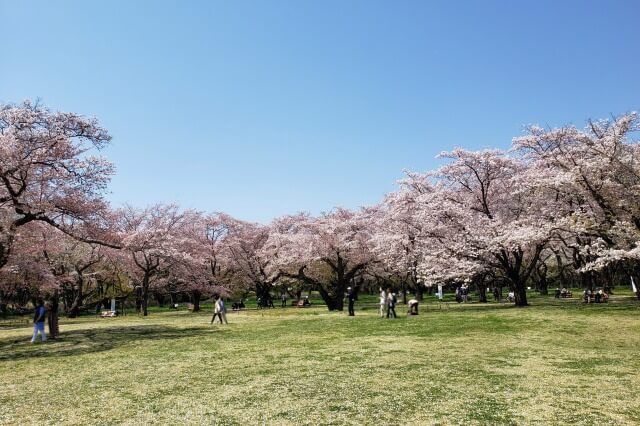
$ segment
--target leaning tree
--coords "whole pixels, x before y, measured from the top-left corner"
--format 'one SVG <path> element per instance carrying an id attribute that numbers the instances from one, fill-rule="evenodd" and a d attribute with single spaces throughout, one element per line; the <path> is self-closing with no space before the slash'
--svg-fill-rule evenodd
<path id="1" fill-rule="evenodd" d="M 37 221 L 56 228 L 78 239 L 116 246 L 105 234 L 103 216 L 107 207 L 102 195 L 114 170 L 112 164 L 93 152 L 106 146 L 111 138 L 106 130 L 98 125 L 96 119 L 89 119 L 73 113 L 53 112 L 37 103 L 26 102 L 19 105 L 0 105 L 0 269 L 7 264 L 20 228 L 32 222 Z"/>

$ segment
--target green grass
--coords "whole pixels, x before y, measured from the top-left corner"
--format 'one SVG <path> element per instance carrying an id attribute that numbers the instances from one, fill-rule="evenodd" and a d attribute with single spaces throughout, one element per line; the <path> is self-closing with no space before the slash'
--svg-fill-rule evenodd
<path id="1" fill-rule="evenodd" d="M 89 317 L 61 321 L 62 336 L 58 341 L 32 345 L 28 342 L 31 329 L 0 330 L 0 424 L 373 424 L 638 424 L 640 420 L 640 304 L 627 296 L 616 294 L 608 305 L 584 305 L 574 300 L 555 300 L 551 297 L 534 297 L 535 306 L 517 309 L 507 304 L 430 304 L 416 317 L 404 317 L 405 307 L 398 305 L 398 320 L 377 319 L 375 309 L 357 310 L 355 317 L 326 312 L 326 308 L 253 310 L 229 314 L 229 326 L 209 325 L 210 313 L 156 312 L 146 319 L 131 315 L 113 319 Z"/>

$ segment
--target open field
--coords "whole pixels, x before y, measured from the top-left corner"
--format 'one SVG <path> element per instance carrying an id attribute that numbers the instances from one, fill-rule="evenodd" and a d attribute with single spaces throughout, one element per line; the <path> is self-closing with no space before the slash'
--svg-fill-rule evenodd
<path id="1" fill-rule="evenodd" d="M 356 317 L 327 312 L 325 308 L 254 310 L 228 314 L 230 326 L 209 325 L 210 313 L 156 312 L 146 319 L 131 315 L 112 319 L 81 318 L 61 321 L 61 340 L 33 345 L 28 343 L 31 329 L 0 330 L 0 424 L 333 424 L 640 424 L 640 304 L 619 294 L 608 305 L 586 306 L 575 302 L 538 298 L 534 306 L 519 309 L 504 305 L 455 305 L 443 310 L 432 304 L 417 317 L 404 317 L 405 307 L 398 305 L 398 320 L 380 320 L 373 309 L 358 310 Z"/>

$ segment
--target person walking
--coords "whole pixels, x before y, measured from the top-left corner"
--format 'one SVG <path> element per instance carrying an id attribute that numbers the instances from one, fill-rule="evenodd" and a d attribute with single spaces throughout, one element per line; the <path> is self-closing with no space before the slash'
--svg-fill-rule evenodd
<path id="1" fill-rule="evenodd" d="M 217 316 L 218 319 L 219 318 L 221 324 L 223 323 L 222 314 L 220 304 L 221 297 L 216 295 L 214 298 L 214 313 L 210 323 L 213 324 Z"/>
<path id="2" fill-rule="evenodd" d="M 356 299 L 355 293 L 351 287 L 348 287 L 347 290 L 348 308 L 349 316 L 355 316 L 354 309 L 355 298 Z"/>
<path id="3" fill-rule="evenodd" d="M 469 290 L 468 286 L 465 284 L 464 284 L 461 289 L 462 297 L 463 302 L 466 303 L 468 302 L 468 298 Z"/>
<path id="4" fill-rule="evenodd" d="M 281 296 L 281 307 L 284 308 L 286 307 L 287 298 L 286 293 L 283 292 Z"/>
<path id="5" fill-rule="evenodd" d="M 387 307 L 387 295 L 385 291 L 381 288 L 380 289 L 380 297 L 379 301 L 380 307 L 380 318 L 384 318 L 386 313 Z"/>
<path id="6" fill-rule="evenodd" d="M 45 331 L 45 326 L 46 310 L 44 306 L 44 302 L 42 298 L 38 298 L 36 307 L 34 315 L 34 330 L 32 338 L 30 343 L 35 343 L 38 335 L 38 333 L 41 337 L 41 341 L 45 342 L 47 339 Z"/>
<path id="7" fill-rule="evenodd" d="M 211 322 L 212 324 L 217 316 L 219 319 L 221 324 L 222 324 L 224 320 L 224 324 L 228 324 L 226 316 L 226 308 L 222 297 L 217 297 L 215 302 L 214 309 L 214 315 Z"/>
<path id="8" fill-rule="evenodd" d="M 392 316 L 393 318 L 397 318 L 397 316 L 395 310 L 395 305 L 397 301 L 395 293 L 392 293 L 390 288 L 387 291 L 388 294 L 387 299 L 387 313 L 386 317 L 389 318 Z"/>

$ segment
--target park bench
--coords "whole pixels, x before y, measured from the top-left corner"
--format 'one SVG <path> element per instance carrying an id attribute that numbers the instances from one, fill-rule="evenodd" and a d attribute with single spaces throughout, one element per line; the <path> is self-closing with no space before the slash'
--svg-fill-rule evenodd
<path id="1" fill-rule="evenodd" d="M 116 317 L 117 315 L 116 311 L 113 311 L 109 310 L 107 311 L 102 311 L 100 315 L 101 318 L 109 318 Z"/>

